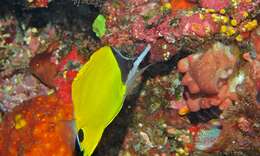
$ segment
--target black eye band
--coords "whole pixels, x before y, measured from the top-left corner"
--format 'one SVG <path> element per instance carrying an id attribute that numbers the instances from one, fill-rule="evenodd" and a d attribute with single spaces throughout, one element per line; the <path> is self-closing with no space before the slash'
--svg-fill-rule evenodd
<path id="1" fill-rule="evenodd" d="M 78 132 L 78 137 L 80 142 L 82 142 L 84 139 L 84 133 L 82 129 L 81 128 Z"/>

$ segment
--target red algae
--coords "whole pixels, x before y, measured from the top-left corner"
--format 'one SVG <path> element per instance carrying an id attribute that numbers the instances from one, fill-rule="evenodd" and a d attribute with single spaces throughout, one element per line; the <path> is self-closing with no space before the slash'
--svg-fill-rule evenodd
<path id="1" fill-rule="evenodd" d="M 64 69 L 66 65 L 70 62 L 76 62 L 83 63 L 84 61 L 82 57 L 80 57 L 79 53 L 78 55 L 78 50 L 76 46 L 74 45 L 72 45 L 71 50 L 66 56 L 61 59 L 58 66 L 59 70 L 59 71 L 63 71 L 67 69 Z"/>
<path id="2" fill-rule="evenodd" d="M 57 91 L 57 96 L 67 102 L 71 102 L 72 99 L 71 94 L 71 85 L 73 80 L 76 76 L 77 75 L 77 71 L 73 71 L 71 70 L 65 73 L 65 78 L 63 77 L 58 77 L 53 81 L 56 83 Z"/>

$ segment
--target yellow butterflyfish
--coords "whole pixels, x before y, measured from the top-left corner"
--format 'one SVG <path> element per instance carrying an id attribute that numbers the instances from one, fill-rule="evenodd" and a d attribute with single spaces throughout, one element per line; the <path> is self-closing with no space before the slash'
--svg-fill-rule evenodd
<path id="1" fill-rule="evenodd" d="M 78 133 L 77 138 L 77 142 L 83 152 L 84 156 L 91 156 L 99 142 L 106 127 L 110 124 L 120 111 L 123 105 L 124 100 L 127 94 L 128 89 L 131 85 L 139 72 L 138 67 L 148 53 L 151 47 L 149 44 L 140 55 L 135 59 L 126 58 L 118 51 L 108 46 L 105 46 L 94 52 L 89 61 L 81 68 L 72 84 L 72 102 L 73 100 L 76 129 Z"/>

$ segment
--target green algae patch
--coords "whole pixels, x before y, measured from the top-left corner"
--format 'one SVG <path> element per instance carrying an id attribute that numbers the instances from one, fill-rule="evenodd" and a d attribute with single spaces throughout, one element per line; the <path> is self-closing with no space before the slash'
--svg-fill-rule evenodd
<path id="1" fill-rule="evenodd" d="M 100 15 L 97 16 L 92 25 L 92 30 L 95 32 L 96 36 L 100 38 L 103 37 L 106 31 L 106 20 L 104 16 L 100 14 Z"/>

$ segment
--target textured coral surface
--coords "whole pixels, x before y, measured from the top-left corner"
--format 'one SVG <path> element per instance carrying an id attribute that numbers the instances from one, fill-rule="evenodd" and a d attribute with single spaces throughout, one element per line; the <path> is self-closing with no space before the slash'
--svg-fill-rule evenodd
<path id="1" fill-rule="evenodd" d="M 82 0 L 65 1 L 51 0 L 33 0 L 31 1 L 20 1 L 5 8 L 6 3 L 0 1 L 0 14 L 4 16 L 0 20 L 0 155 L 6 156 L 27 155 L 74 155 L 75 133 L 74 129 L 73 106 L 71 99 L 71 84 L 79 69 L 89 58 L 95 50 L 104 45 L 109 45 L 117 48 L 125 55 L 131 57 L 137 56 L 148 43 L 152 45 L 150 53 L 141 66 L 150 65 L 142 75 L 136 79 L 140 81 L 127 98 L 119 115 L 106 130 L 94 154 L 96 156 L 180 156 L 193 155 L 197 156 L 232 155 L 254 156 L 259 155 L 260 143 L 260 30 L 259 21 L 260 0 L 163 0 L 125 0 L 121 1 L 111 0 L 104 1 Z M 102 14 L 106 20 L 106 34 L 99 40 L 91 30 L 93 21 L 98 13 Z M 24 7 L 20 10 L 17 6 Z M 95 7 L 100 8 L 98 12 Z"/>
<path id="2" fill-rule="evenodd" d="M 0 143 L 1 141 L 0 150 L 0 155 L 13 156 L 21 155 L 32 156 L 37 155 L 42 156 L 46 155 L 65 156 L 69 156 L 73 154 L 75 136 L 73 132 L 73 126 L 72 122 L 73 116 L 71 103 L 66 103 L 61 100 L 54 95 L 49 96 L 40 96 L 24 103 L 17 107 L 10 113 L 3 118 L 3 121 L 0 126 Z"/>

